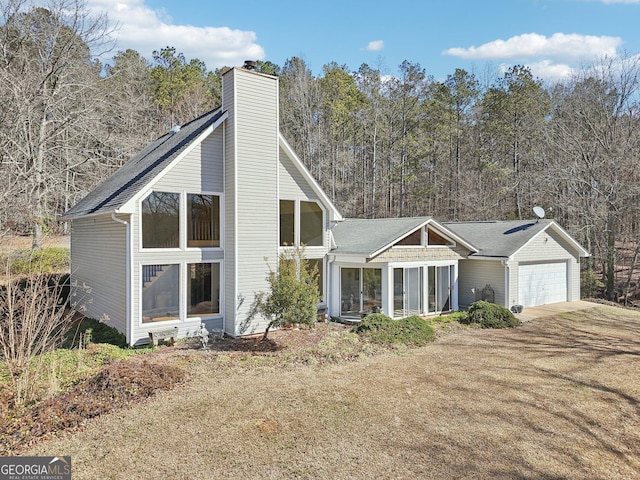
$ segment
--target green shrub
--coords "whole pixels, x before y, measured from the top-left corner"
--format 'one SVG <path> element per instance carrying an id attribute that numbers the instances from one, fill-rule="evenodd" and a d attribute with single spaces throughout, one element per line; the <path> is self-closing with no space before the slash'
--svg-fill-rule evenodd
<path id="1" fill-rule="evenodd" d="M 91 318 L 85 318 L 71 328 L 67 335 L 64 345 L 67 347 L 76 347 L 80 339 L 80 334 L 85 334 L 89 330 L 92 343 L 101 344 L 109 344 L 123 348 L 127 347 L 126 336 L 114 328 Z"/>
<path id="2" fill-rule="evenodd" d="M 394 320 L 383 314 L 371 314 L 362 319 L 360 323 L 354 327 L 353 331 L 377 343 L 388 344 L 400 343 L 400 344 L 420 346 L 425 344 L 434 339 L 434 333 L 432 327 L 423 319 L 416 315 L 398 320 Z"/>
<path id="3" fill-rule="evenodd" d="M 469 309 L 467 316 L 459 320 L 461 323 L 478 325 L 483 328 L 504 328 L 517 326 L 521 323 L 513 314 L 510 310 L 502 306 L 492 303 L 484 301 L 476 301 Z"/>
<path id="4" fill-rule="evenodd" d="M 47 273 L 64 272 L 69 270 L 69 249 L 61 247 L 47 247 L 39 250 L 24 250 L 18 253 L 15 257 L 10 259 L 10 266 L 11 272 L 15 275 L 27 275 L 31 273 Z"/>

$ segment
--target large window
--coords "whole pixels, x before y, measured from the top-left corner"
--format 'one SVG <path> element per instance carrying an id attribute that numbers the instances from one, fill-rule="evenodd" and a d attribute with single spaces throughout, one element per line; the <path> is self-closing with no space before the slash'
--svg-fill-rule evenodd
<path id="1" fill-rule="evenodd" d="M 323 217 L 323 210 L 316 202 L 308 201 L 302 201 L 298 202 L 291 200 L 280 200 L 279 204 L 280 208 L 280 246 L 304 245 L 307 246 L 323 246 L 323 240 L 324 226 Z"/>
<path id="2" fill-rule="evenodd" d="M 204 317 L 220 314 L 220 263 L 193 263 L 186 265 L 186 285 L 181 282 L 180 277 L 181 265 L 175 264 L 143 265 L 141 282 L 142 292 L 142 322 L 146 323 L 179 320 L 186 310 L 186 317 Z M 181 288 L 186 288 L 186 309 L 181 308 Z"/>
<path id="3" fill-rule="evenodd" d="M 179 248 L 180 196 L 178 193 L 152 192 L 142 203 L 142 242 L 144 248 Z"/>
<path id="4" fill-rule="evenodd" d="M 217 263 L 205 263 L 201 264 L 187 264 L 188 273 L 187 284 L 187 300 L 188 298 L 187 313 L 188 317 L 204 316 L 218 314 L 220 311 L 220 265 Z"/>
<path id="5" fill-rule="evenodd" d="M 295 202 L 287 200 L 280 200 L 280 246 L 290 246 L 295 244 Z"/>
<path id="6" fill-rule="evenodd" d="M 187 226 L 187 247 L 220 247 L 220 210 L 219 197 L 214 195 L 198 194 L 187 194 L 188 211 Z"/>
<path id="7" fill-rule="evenodd" d="M 323 214 L 322 210 L 318 204 L 313 202 L 300 201 L 300 243 L 309 246 L 323 246 L 322 235 L 323 233 Z"/>
<path id="8" fill-rule="evenodd" d="M 146 265 L 142 266 L 142 319 L 143 323 L 157 322 L 179 319 L 180 266 L 176 264 L 165 264 L 163 265 Z"/>
<path id="9" fill-rule="evenodd" d="M 181 244 L 181 213 L 181 193 L 153 192 L 142 201 L 142 248 L 180 248 Z M 220 204 L 220 196 L 207 194 L 186 194 L 186 230 L 186 247 L 205 248 L 219 247 L 221 235 Z"/>

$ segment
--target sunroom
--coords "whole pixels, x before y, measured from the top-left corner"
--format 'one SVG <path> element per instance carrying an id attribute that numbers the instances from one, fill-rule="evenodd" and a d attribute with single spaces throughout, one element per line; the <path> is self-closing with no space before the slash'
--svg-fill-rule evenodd
<path id="1" fill-rule="evenodd" d="M 329 309 L 331 317 L 343 319 L 355 319 L 367 314 L 381 312 L 397 319 L 413 315 L 429 315 L 458 310 L 458 262 L 476 249 L 429 217 L 368 220 L 361 219 L 349 219 L 337 224 L 332 231 L 336 247 L 329 253 L 329 272 L 331 289 Z"/>

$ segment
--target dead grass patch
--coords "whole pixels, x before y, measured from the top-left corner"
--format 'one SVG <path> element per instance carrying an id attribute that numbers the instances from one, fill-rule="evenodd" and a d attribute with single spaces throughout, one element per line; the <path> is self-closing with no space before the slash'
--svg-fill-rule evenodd
<path id="1" fill-rule="evenodd" d="M 200 360 L 188 363 L 191 380 L 170 392 L 161 393 L 129 408 L 89 421 L 84 430 L 44 442 L 25 454 L 72 455 L 75 479 L 172 478 L 176 479 L 329 478 L 333 479 L 362 478 L 623 479 L 640 478 L 640 384 L 637 373 L 640 366 L 640 314 L 626 310 L 603 307 L 532 321 L 520 327 L 503 331 L 460 329 L 423 348 L 357 356 L 358 362 L 304 361 L 315 356 L 305 352 L 296 363 L 271 359 L 292 350 L 287 348 L 255 355 L 269 360 L 264 363 L 243 362 L 252 352 L 229 349 L 198 353 Z M 318 352 L 325 337 L 305 347 L 304 351 Z"/>

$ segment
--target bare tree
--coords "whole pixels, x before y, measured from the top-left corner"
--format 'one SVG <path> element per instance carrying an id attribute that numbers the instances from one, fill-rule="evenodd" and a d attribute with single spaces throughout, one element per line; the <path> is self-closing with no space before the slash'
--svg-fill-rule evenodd
<path id="1" fill-rule="evenodd" d="M 44 228 L 56 212 L 50 210 L 55 203 L 54 193 L 65 181 L 65 174 L 88 160 L 99 143 L 97 136 L 100 120 L 97 115 L 100 98 L 96 91 L 100 78 L 101 65 L 93 61 L 92 51 L 105 45 L 110 33 L 106 16 L 90 17 L 84 3 L 78 0 L 52 0 L 46 8 L 29 6 L 27 2 L 11 1 L 1 6 L 2 23 L 0 30 L 2 45 L 0 52 L 0 94 L 3 99 L 3 113 L 0 126 L 0 147 L 3 152 L 3 165 L 20 187 L 19 196 L 28 207 L 28 222 L 33 232 L 33 248 L 40 248 Z"/>

